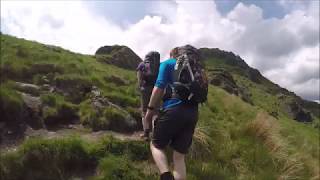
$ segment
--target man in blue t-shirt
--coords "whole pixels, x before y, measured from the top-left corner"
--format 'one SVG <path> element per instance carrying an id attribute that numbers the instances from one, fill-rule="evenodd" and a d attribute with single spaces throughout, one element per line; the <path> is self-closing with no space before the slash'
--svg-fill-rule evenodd
<path id="1" fill-rule="evenodd" d="M 159 168 L 161 180 L 182 180 L 186 179 L 185 155 L 188 151 L 189 147 L 191 146 L 193 133 L 198 119 L 198 105 L 188 103 L 176 98 L 170 98 L 164 101 L 158 118 L 155 120 L 154 125 L 152 140 L 150 144 L 151 151 L 156 164 Z M 178 54 L 178 49 L 176 48 L 170 52 L 170 59 L 167 60 L 161 63 L 158 76 L 147 108 L 148 109 L 145 117 L 147 121 L 151 121 L 152 117 L 160 103 L 165 91 L 165 89 L 173 83 L 173 74 L 176 61 L 176 57 Z M 173 150 L 173 161 L 174 165 L 173 174 L 170 172 L 166 155 L 164 150 L 168 144 Z"/>

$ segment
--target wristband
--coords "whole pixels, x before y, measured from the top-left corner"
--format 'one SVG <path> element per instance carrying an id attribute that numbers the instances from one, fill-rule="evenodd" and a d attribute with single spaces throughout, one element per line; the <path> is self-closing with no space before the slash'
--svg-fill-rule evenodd
<path id="1" fill-rule="evenodd" d="M 150 110 L 154 110 L 156 108 L 148 106 L 147 105 L 147 109 Z"/>

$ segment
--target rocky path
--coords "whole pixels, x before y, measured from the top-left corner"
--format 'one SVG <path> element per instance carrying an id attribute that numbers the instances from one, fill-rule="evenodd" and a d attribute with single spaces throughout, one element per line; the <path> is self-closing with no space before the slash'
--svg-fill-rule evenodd
<path id="1" fill-rule="evenodd" d="M 108 131 L 99 131 L 93 132 L 89 129 L 86 128 L 79 124 L 75 124 L 77 125 L 69 125 L 65 127 L 54 131 L 45 129 L 33 130 L 32 128 L 28 128 L 26 132 L 25 133 L 25 139 L 23 140 L 15 141 L 17 142 L 11 144 L 1 145 L 1 152 L 14 151 L 16 150 L 19 145 L 23 143 L 23 141 L 28 139 L 31 138 L 38 138 L 36 137 L 43 138 L 52 139 L 57 138 L 61 138 L 75 136 L 79 137 L 84 140 L 92 142 L 98 141 L 101 138 L 107 135 L 111 135 L 116 138 L 122 140 L 142 141 L 139 136 L 142 132 L 143 131 L 138 131 L 130 134 L 116 133 L 118 132 Z"/>
<path id="2" fill-rule="evenodd" d="M 92 141 L 96 141 L 98 140 L 102 137 L 106 135 L 111 135 L 121 140 L 140 140 L 139 135 L 142 132 L 136 132 L 129 134 L 124 134 L 111 131 L 99 131 L 93 132 L 89 129 L 85 128 L 81 125 L 77 124 L 78 125 L 70 125 L 66 126 L 66 128 L 59 129 L 55 131 L 52 131 L 44 129 L 36 130 L 28 129 L 27 133 L 26 134 L 27 138 L 34 137 L 41 137 L 51 139 L 51 138 L 55 138 L 73 136 L 78 136 L 86 140 Z"/>

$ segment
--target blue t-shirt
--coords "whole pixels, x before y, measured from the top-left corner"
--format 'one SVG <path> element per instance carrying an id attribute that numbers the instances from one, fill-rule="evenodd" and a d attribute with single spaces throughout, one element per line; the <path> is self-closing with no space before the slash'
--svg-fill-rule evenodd
<path id="1" fill-rule="evenodd" d="M 173 83 L 173 76 L 174 68 L 176 63 L 176 59 L 171 58 L 171 59 L 166 60 L 161 63 L 160 62 L 159 72 L 155 85 L 157 87 L 163 89 L 165 89 L 168 85 Z M 182 103 L 181 99 L 173 98 L 167 100 L 163 103 L 163 107 L 164 109 L 168 108 L 173 107 Z"/>

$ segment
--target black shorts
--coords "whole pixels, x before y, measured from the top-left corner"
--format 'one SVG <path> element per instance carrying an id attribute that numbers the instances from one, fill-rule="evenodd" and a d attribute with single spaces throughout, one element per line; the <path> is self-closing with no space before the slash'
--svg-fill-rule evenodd
<path id="1" fill-rule="evenodd" d="M 194 131 L 198 118 L 198 107 L 199 106 L 195 105 L 182 104 L 172 108 L 166 109 L 164 111 L 160 112 L 159 117 L 155 120 L 153 134 L 152 138 L 152 142 L 155 147 L 159 149 L 164 149 L 168 145 L 176 151 L 183 154 L 186 154 L 192 142 L 192 138 Z"/>

